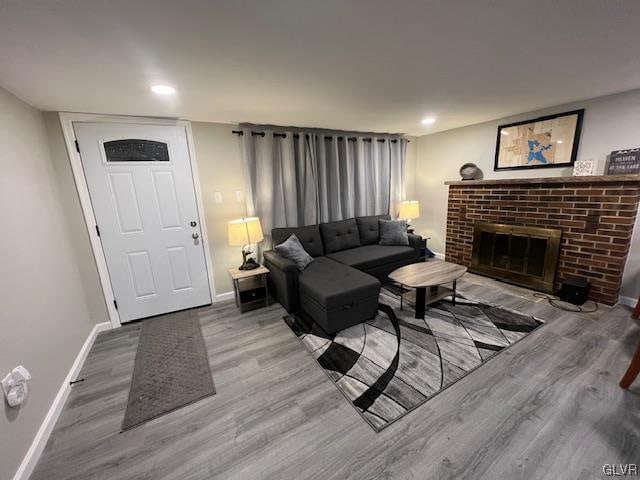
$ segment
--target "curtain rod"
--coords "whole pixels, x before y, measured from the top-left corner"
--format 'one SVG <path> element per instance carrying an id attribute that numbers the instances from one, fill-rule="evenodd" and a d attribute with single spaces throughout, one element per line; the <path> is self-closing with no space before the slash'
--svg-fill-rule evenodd
<path id="1" fill-rule="evenodd" d="M 251 131 L 252 136 L 259 136 L 264 137 L 266 132 Z M 274 137 L 286 138 L 287 134 L 285 133 L 273 133 Z M 242 136 L 245 132 L 238 130 L 233 130 L 232 133 Z M 347 137 L 347 141 L 356 141 L 358 137 Z M 324 140 L 331 140 L 335 137 L 331 136 L 324 136 Z M 365 142 L 370 142 L 374 139 L 370 138 L 361 138 Z M 397 139 L 389 139 L 389 141 L 393 143 L 397 143 Z M 388 139 L 382 138 L 384 139 L 377 139 L 378 142 L 384 142 Z M 295 138 L 299 138 L 299 134 L 295 133 L 294 132 L 293 137 Z M 345 137 L 338 137 L 338 141 L 342 141 Z M 409 142 L 409 140 L 406 141 Z"/>

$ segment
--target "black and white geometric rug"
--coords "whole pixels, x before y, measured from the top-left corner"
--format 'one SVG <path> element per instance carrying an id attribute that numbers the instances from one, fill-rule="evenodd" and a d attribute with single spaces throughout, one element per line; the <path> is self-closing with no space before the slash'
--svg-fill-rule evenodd
<path id="1" fill-rule="evenodd" d="M 338 388 L 362 416 L 376 431 L 380 431 L 487 361 L 491 357 L 529 334 L 544 323 L 536 318 L 499 307 L 469 301 L 457 295 L 455 307 L 448 298 L 428 306 L 424 320 L 415 319 L 413 307 L 405 302 L 401 312 L 399 297 L 383 289 L 380 295 L 378 315 L 372 319 L 334 334 L 328 334 L 305 314 L 285 315 L 284 320 Z"/>

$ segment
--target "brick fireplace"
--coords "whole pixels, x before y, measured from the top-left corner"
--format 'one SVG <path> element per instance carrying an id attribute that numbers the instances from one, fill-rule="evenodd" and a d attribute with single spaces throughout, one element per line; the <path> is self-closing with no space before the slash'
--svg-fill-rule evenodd
<path id="1" fill-rule="evenodd" d="M 630 246 L 640 193 L 640 175 L 621 175 L 617 176 L 564 177 L 529 179 L 454 181 L 445 183 L 449 186 L 446 242 L 446 260 L 467 266 L 471 265 L 474 227 L 475 222 L 490 222 L 511 225 L 553 228 L 562 229 L 560 253 L 555 279 L 556 289 L 563 279 L 572 276 L 587 277 L 591 284 L 591 299 L 610 305 L 617 303 L 625 263 Z"/>

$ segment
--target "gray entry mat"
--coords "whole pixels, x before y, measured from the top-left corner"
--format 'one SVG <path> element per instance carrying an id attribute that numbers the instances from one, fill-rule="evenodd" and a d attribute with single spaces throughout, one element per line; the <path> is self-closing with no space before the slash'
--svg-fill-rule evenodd
<path id="1" fill-rule="evenodd" d="M 215 389 L 209 365 L 208 356 L 197 315 L 194 310 L 189 310 L 165 315 L 145 320 L 142 323 L 126 411 L 122 426 L 123 431 L 214 394 Z"/>

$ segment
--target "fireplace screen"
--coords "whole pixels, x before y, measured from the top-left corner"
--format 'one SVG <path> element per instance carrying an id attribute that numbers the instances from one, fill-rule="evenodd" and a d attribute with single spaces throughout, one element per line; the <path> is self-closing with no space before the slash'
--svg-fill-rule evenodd
<path id="1" fill-rule="evenodd" d="M 548 292 L 553 291 L 555 273 L 559 254 L 561 233 L 560 229 L 518 226 L 479 222 L 475 224 L 471 267 L 471 271 L 512 283 Z"/>

